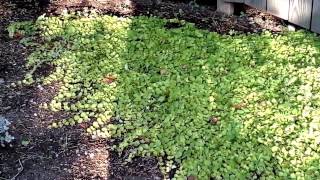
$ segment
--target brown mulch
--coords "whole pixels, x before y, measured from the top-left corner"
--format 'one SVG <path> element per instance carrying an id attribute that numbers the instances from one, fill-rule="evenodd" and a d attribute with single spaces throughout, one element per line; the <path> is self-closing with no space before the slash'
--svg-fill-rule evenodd
<path id="1" fill-rule="evenodd" d="M 209 6 L 205 4 L 214 4 L 211 0 L 196 1 L 206 5 L 196 4 L 186 0 L 175 0 L 174 4 L 171 0 L 97 0 L 57 0 L 48 8 L 48 12 L 53 14 L 60 13 L 64 10 L 75 10 L 80 9 L 84 6 L 100 9 L 102 12 L 110 14 L 110 13 L 123 16 L 141 15 L 152 16 L 150 15 L 166 18 L 176 18 L 183 19 L 189 22 L 195 23 L 200 28 L 224 34 L 227 34 L 235 31 L 243 33 L 256 33 L 266 29 L 274 32 L 278 32 L 282 30 L 285 24 L 283 21 L 273 16 L 245 6 L 237 8 L 238 13 L 243 12 L 238 16 L 226 16 L 221 13 L 215 11 L 216 9 L 215 5 Z M 159 2 L 161 3 L 154 3 Z"/>
<path id="2" fill-rule="evenodd" d="M 37 106 L 43 102 L 48 102 L 58 90 L 58 84 L 47 86 L 37 85 L 13 88 L 9 85 L 22 79 L 26 71 L 24 65 L 27 57 L 33 49 L 28 49 L 19 44 L 19 39 L 9 39 L 6 28 L 11 22 L 29 20 L 34 20 L 39 15 L 45 12 L 52 15 L 58 14 L 65 10 L 81 10 L 84 6 L 99 9 L 102 13 L 126 16 L 139 15 L 152 15 L 167 18 L 177 18 L 186 20 L 194 23 L 200 28 L 225 34 L 233 32 L 251 33 L 260 32 L 265 28 L 274 32 L 281 31 L 284 23 L 280 20 L 274 17 L 252 9 L 247 8 L 241 9 L 246 13 L 239 16 L 226 16 L 215 11 L 215 7 L 179 1 L 175 2 L 154 0 L 53 0 L 51 5 L 46 4 L 46 0 L 41 0 L 41 4 L 34 0 L 30 0 L 30 3 L 26 3 L 22 0 L 0 0 L 0 115 L 6 118 L 12 122 L 11 133 L 17 138 L 11 146 L 0 148 L 0 179 L 16 177 L 18 179 L 117 179 L 162 179 L 162 177 L 155 158 L 136 158 L 130 163 L 125 163 L 125 154 L 120 155 L 110 150 L 110 142 L 99 140 L 93 140 L 84 135 L 82 128 L 68 127 L 53 130 L 47 128 L 52 121 L 68 115 L 59 112 L 55 113 L 41 109 Z M 38 74 L 46 74 L 50 69 L 45 68 Z M 21 142 L 28 142 L 27 144 Z"/>

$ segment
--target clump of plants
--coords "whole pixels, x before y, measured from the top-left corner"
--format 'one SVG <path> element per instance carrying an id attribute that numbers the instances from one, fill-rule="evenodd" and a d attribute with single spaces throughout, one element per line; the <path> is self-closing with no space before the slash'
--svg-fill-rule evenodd
<path id="1" fill-rule="evenodd" d="M 269 33 L 227 36 L 198 29 L 192 24 L 177 20 L 169 20 L 152 17 L 137 17 L 127 18 L 94 15 L 80 16 L 66 14 L 61 17 L 42 17 L 32 25 L 42 42 L 28 58 L 27 66 L 30 70 L 24 82 L 32 84 L 35 80 L 45 84 L 60 83 L 60 92 L 47 104 L 42 104 L 42 108 L 47 108 L 53 111 L 64 111 L 74 115 L 67 119 L 62 119 L 52 123 L 51 128 L 81 124 L 89 125 L 86 131 L 94 137 L 107 138 L 121 137 L 123 141 L 115 147 L 119 152 L 130 149 L 128 161 L 137 156 L 158 156 L 160 166 L 165 175 L 174 170 L 176 180 L 192 176 L 201 179 L 316 179 L 320 177 L 320 124 L 320 97 L 319 93 L 320 87 L 320 40 L 312 34 L 304 32 L 286 32 L 276 35 Z M 53 65 L 56 69 L 48 76 L 35 79 L 34 71 L 45 63 Z M 166 23 L 180 23 L 180 27 L 167 29 Z"/>

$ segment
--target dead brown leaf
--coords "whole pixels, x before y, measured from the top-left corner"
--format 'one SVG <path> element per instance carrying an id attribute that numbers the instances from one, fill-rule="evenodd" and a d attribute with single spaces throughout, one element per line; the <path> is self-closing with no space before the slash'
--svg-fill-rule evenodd
<path id="1" fill-rule="evenodd" d="M 215 125 L 219 122 L 219 118 L 217 117 L 212 116 L 212 118 L 211 116 L 209 120 L 211 124 Z"/>
<path id="2" fill-rule="evenodd" d="M 237 110 L 239 110 L 245 108 L 247 106 L 246 103 L 237 103 L 239 104 L 234 104 L 233 107 Z"/>
<path id="3" fill-rule="evenodd" d="M 114 82 L 115 80 L 116 82 L 117 77 L 110 75 L 106 75 L 108 76 L 104 77 L 103 82 L 107 84 L 110 84 Z"/>

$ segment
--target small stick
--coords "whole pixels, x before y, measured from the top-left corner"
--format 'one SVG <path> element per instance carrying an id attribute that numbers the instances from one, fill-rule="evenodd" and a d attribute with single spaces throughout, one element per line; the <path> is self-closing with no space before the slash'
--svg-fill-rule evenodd
<path id="1" fill-rule="evenodd" d="M 10 179 L 11 180 L 15 180 L 18 175 L 24 170 L 24 168 L 22 164 L 20 158 L 19 160 L 20 168 L 17 174 Z"/>

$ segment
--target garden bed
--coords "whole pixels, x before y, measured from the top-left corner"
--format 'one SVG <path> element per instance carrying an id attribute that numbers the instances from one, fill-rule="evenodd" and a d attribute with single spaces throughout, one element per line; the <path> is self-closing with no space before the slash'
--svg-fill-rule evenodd
<path id="1" fill-rule="evenodd" d="M 270 30 L 279 31 L 280 22 L 259 12 L 251 10 L 249 16 L 227 17 L 217 13 L 212 8 L 181 3 L 163 2 L 159 6 L 143 3 L 129 13 L 111 7 L 104 10 L 127 18 L 103 16 L 81 18 L 77 17 L 51 18 L 46 18 L 33 25 L 17 24 L 11 28 L 12 40 L 4 30 L 1 36 L 3 43 L 1 63 L 4 84 L 1 88 L 1 113 L 13 123 L 12 133 L 17 137 L 14 145 L 1 150 L 1 177 L 7 178 L 17 175 L 23 179 L 95 178 L 102 179 L 138 176 L 152 179 L 164 176 L 197 178 L 242 176 L 254 178 L 273 176 L 300 176 L 304 173 L 311 177 L 318 177 L 316 163 L 320 160 L 313 154 L 320 149 L 316 142 L 318 134 L 308 134 L 309 128 L 317 128 L 315 123 L 318 104 L 316 93 L 318 89 L 317 73 L 319 46 L 319 41 L 310 34 L 302 32 L 279 35 L 269 33 L 242 35 L 249 32 L 261 32 L 268 25 Z M 17 80 L 22 80 L 27 72 L 43 60 L 47 60 L 32 76 L 40 78 L 47 77 L 40 83 L 20 86 Z M 15 21 L 34 18 L 31 12 L 28 16 L 14 12 L 30 12 L 17 9 L 8 4 L 13 9 L 2 22 L 1 27 L 9 25 L 10 18 Z M 58 4 L 47 8 L 54 14 L 62 12 L 61 7 L 72 9 L 79 7 Z M 115 136 L 116 140 L 93 140 L 87 137 L 86 132 L 94 136 Z M 142 15 L 184 19 L 188 21 L 168 20 L 143 17 L 127 17 Z M 118 145 L 120 155 L 113 149 L 112 145 Z M 27 69 L 23 66 L 32 52 L 32 58 L 27 61 Z M 223 36 L 206 30 L 234 36 Z M 198 29 L 187 22 L 196 22 Z M 18 41 L 25 37 L 23 46 Z M 310 147 L 300 140 L 309 141 Z M 284 129 L 292 134 L 284 134 Z M 32 81 L 28 78 L 25 85 Z M 299 150 L 292 152 L 293 147 Z"/>

